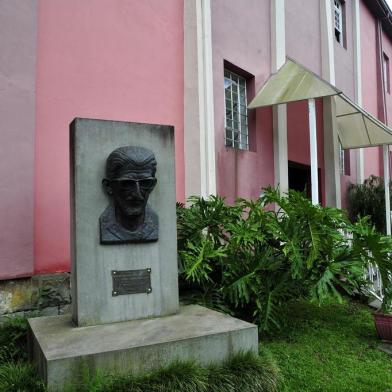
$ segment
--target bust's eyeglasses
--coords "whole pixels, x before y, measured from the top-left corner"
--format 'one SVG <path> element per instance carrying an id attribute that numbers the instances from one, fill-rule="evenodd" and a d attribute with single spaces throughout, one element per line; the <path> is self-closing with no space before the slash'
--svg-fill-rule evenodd
<path id="1" fill-rule="evenodd" d="M 136 184 L 138 184 L 140 189 L 148 190 L 155 186 L 157 179 L 153 177 L 148 177 L 150 178 L 138 179 L 114 180 L 111 180 L 111 182 L 117 183 L 120 188 L 126 190 L 130 189 L 134 189 L 136 188 Z"/>

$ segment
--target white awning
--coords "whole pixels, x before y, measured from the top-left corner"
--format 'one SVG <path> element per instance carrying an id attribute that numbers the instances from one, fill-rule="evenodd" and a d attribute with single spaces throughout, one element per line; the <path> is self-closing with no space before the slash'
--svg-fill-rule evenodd
<path id="1" fill-rule="evenodd" d="M 342 92 L 319 77 L 311 71 L 300 65 L 291 59 L 287 59 L 285 63 L 276 73 L 272 74 L 248 106 L 249 109 L 280 104 L 309 99 L 335 95 Z"/>
<path id="2" fill-rule="evenodd" d="M 284 65 L 274 74 L 269 78 L 248 106 L 249 109 L 286 103 L 314 98 L 319 98 L 329 96 L 335 96 L 337 127 L 340 141 L 343 149 L 366 147 L 387 144 L 392 144 L 392 129 L 388 127 L 352 101 L 338 89 L 301 65 L 290 59 L 287 59 Z"/>
<path id="3" fill-rule="evenodd" d="M 334 97 L 336 105 L 336 110 L 337 128 L 341 145 L 343 149 L 356 148 L 392 144 L 392 129 L 364 110 L 342 93 Z"/>

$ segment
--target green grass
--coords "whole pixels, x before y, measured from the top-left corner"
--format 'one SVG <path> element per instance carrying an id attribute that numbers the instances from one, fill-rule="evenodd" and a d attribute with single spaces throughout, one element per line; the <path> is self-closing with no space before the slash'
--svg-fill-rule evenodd
<path id="1" fill-rule="evenodd" d="M 266 347 L 272 354 L 277 362 L 282 374 L 283 381 L 280 388 L 281 392 L 373 392 L 392 392 L 392 358 L 376 348 L 379 343 L 375 330 L 371 313 L 368 307 L 355 302 L 350 301 L 343 304 L 334 303 L 320 307 L 303 302 L 291 304 L 286 316 L 287 320 L 287 328 L 273 336 L 261 341 L 261 346 Z"/>
<path id="2" fill-rule="evenodd" d="M 4 362 L 0 364 L 0 392 L 45 392 L 45 388 L 43 384 L 38 378 L 36 373 L 36 369 L 31 365 L 25 362 Z"/>
<path id="3" fill-rule="evenodd" d="M 6 322 L 0 325 L 0 363 L 8 361 L 14 362 L 27 360 L 27 337 L 28 327 L 27 318 L 19 317 L 9 317 Z"/>
<path id="4" fill-rule="evenodd" d="M 87 371 L 83 381 L 76 385 L 68 385 L 66 392 L 175 392 L 276 392 L 278 387 L 278 370 L 270 355 L 263 350 L 258 357 L 248 353 L 235 356 L 222 365 L 203 368 L 191 362 L 176 362 L 166 367 L 141 376 L 134 375 L 105 377 L 101 372 L 91 377 Z"/>

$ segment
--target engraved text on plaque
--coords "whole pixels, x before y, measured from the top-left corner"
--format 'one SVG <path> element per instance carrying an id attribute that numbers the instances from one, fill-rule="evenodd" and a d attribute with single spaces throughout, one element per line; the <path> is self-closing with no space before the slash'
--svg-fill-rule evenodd
<path id="1" fill-rule="evenodd" d="M 151 283 L 151 268 L 135 270 L 127 270 L 123 271 L 111 270 L 113 285 L 112 296 L 124 295 L 131 294 L 141 293 L 145 293 L 149 294 L 152 290 Z"/>

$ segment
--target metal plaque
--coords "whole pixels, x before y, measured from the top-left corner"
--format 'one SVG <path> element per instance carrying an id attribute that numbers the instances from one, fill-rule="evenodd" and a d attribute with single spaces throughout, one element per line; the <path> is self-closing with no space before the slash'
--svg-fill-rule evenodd
<path id="1" fill-rule="evenodd" d="M 131 294 L 142 293 L 146 293 L 148 294 L 152 292 L 151 281 L 151 268 L 135 270 L 127 270 L 123 271 L 111 270 L 113 285 L 112 296 L 126 295 Z"/>

